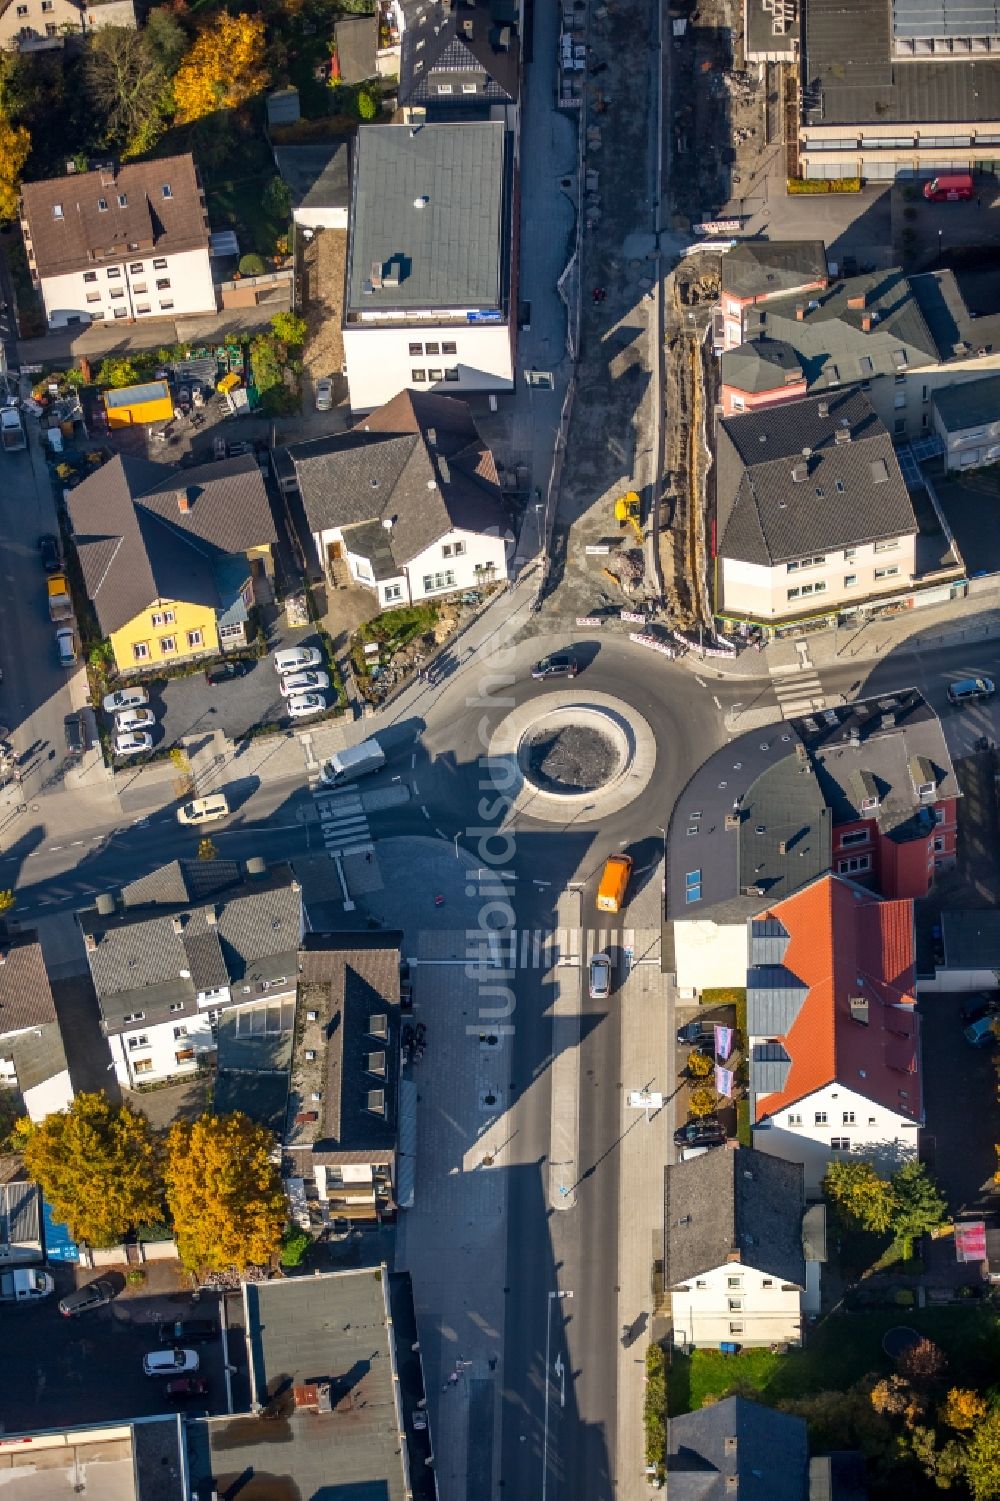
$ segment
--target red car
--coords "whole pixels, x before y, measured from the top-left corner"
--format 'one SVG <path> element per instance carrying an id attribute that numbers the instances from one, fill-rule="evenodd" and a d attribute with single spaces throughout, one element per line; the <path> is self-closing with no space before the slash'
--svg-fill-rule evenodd
<path id="1" fill-rule="evenodd" d="M 173 1400 L 185 1400 L 197 1397 L 203 1397 L 207 1395 L 209 1390 L 209 1384 L 206 1379 L 199 1377 L 182 1377 L 168 1382 L 166 1386 L 166 1395 Z"/>

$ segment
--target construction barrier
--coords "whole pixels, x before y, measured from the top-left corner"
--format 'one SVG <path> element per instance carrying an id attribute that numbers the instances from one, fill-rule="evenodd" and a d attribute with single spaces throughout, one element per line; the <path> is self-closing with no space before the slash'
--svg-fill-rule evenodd
<path id="1" fill-rule="evenodd" d="M 637 644 L 645 646 L 671 659 L 675 659 L 678 654 L 674 647 L 649 635 L 636 632 L 629 632 L 629 639 Z"/>

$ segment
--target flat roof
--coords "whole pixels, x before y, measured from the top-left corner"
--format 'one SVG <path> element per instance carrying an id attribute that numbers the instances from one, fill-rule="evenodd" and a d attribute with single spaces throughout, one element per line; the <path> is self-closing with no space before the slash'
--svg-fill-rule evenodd
<path id="1" fill-rule="evenodd" d="M 168 383 L 160 381 L 155 381 L 143 384 L 105 391 L 102 396 L 107 408 L 121 408 L 170 398 Z"/>
<path id="2" fill-rule="evenodd" d="M 347 310 L 355 314 L 406 309 L 494 311 L 502 307 L 509 211 L 505 189 L 505 127 L 499 120 L 453 124 L 363 126 L 358 130 L 352 191 Z M 384 281 L 380 289 L 373 286 L 373 267 Z M 386 276 L 399 284 L 385 286 Z"/>

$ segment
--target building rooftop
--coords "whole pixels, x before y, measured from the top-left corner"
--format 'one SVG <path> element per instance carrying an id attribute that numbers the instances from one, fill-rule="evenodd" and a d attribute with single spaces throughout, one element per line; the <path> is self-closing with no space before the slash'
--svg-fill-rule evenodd
<path id="1" fill-rule="evenodd" d="M 775 338 L 753 337 L 736 348 L 722 352 L 720 363 L 722 384 L 750 393 L 778 390 L 803 379 L 806 374 L 800 356 L 791 343 Z"/>
<path id="2" fill-rule="evenodd" d="M 992 908 L 967 910 L 945 909 L 941 915 L 941 923 L 944 954 L 944 967 L 950 969 L 989 969 L 1000 968 L 1000 911 Z"/>
<path id="3" fill-rule="evenodd" d="M 785 57 L 790 60 L 797 56 L 801 30 L 801 0 L 746 0 L 744 16 L 745 34 L 745 48 L 747 59 Z"/>
<path id="4" fill-rule="evenodd" d="M 41 948 L 35 930 L 25 930 L 17 933 L 0 935 L 0 1036 L 57 1022 L 50 983 Z"/>
<path id="5" fill-rule="evenodd" d="M 664 1168 L 664 1285 L 672 1289 L 734 1261 L 803 1289 L 806 1277 L 802 1233 L 805 1206 L 803 1165 L 744 1147 L 732 1150 L 716 1149 L 703 1156 Z"/>
<path id="6" fill-rule="evenodd" d="M 274 153 L 279 172 L 290 190 L 293 208 L 318 209 L 341 208 L 347 210 L 350 198 L 349 146 L 347 141 L 317 145 L 275 145 Z"/>
<path id="7" fill-rule="evenodd" d="M 774 295 L 819 283 L 825 285 L 829 276 L 825 247 L 822 239 L 778 241 L 764 240 L 745 240 L 730 249 L 721 259 L 720 280 L 721 292 L 741 299 Z"/>
<path id="8" fill-rule="evenodd" d="M 397 1358 L 397 1341 L 412 1343 L 415 1336 L 408 1278 L 390 1276 L 385 1266 L 243 1286 L 252 1397 L 260 1413 L 201 1420 L 188 1425 L 191 1478 L 194 1495 L 229 1494 L 250 1476 L 269 1477 L 274 1494 L 293 1495 L 301 1501 L 322 1501 L 333 1490 L 346 1501 L 378 1496 L 379 1501 L 431 1501 L 434 1491 L 428 1430 L 414 1425 L 425 1420 L 420 1362 Z"/>
<path id="9" fill-rule="evenodd" d="M 857 390 L 777 404 L 720 421 L 717 448 L 717 496 L 721 555 L 767 568 L 814 554 L 917 533 L 917 521 L 890 436 L 866 397 Z"/>
<path id="10" fill-rule="evenodd" d="M 381 312 L 479 312 L 503 315 L 510 218 L 504 125 L 496 121 L 427 125 L 417 129 L 402 125 L 360 126 L 355 150 L 346 311 L 356 318 L 377 318 Z"/>
<path id="11" fill-rule="evenodd" d="M 22 1180 L 12 1180 L 0 1184 L 0 1246 L 6 1256 L 9 1248 L 33 1249 L 41 1246 L 41 1196 L 39 1186 L 34 1182 Z"/>
<path id="12" fill-rule="evenodd" d="M 957 385 L 935 388 L 932 395 L 932 403 L 945 430 L 950 433 L 958 433 L 1000 420 L 1000 374 Z"/>
<path id="13" fill-rule="evenodd" d="M 667 1427 L 667 1486 L 671 1501 L 778 1501 L 807 1501 L 809 1468 L 807 1427 L 804 1419 L 762 1405 L 737 1395 L 669 1420 Z"/>
<path id="14" fill-rule="evenodd" d="M 749 1061 L 752 1116 L 759 1124 L 832 1082 L 917 1123 L 922 1120 L 919 1023 L 915 1010 L 913 911 L 911 900 L 888 901 L 840 877 L 827 875 L 766 910 L 761 917 L 788 940 L 780 963 L 760 962 L 752 928 L 747 987 L 747 1027 L 749 1035 L 780 1045 L 782 1072 L 775 1074 L 776 1057 L 753 1050 Z"/>
<path id="15" fill-rule="evenodd" d="M 378 17 L 373 14 L 341 17 L 333 27 L 341 80 L 346 84 L 358 84 L 374 78 L 377 72 L 376 54 L 378 34 Z"/>
<path id="16" fill-rule="evenodd" d="M 230 1008 L 221 1013 L 218 1024 L 217 1071 L 213 1097 L 213 1109 L 219 1114 L 240 1110 L 281 1138 L 287 1109 L 289 1072 L 294 1037 L 296 998 L 286 997 Z"/>
<path id="17" fill-rule="evenodd" d="M 502 5 L 490 4 L 488 0 L 461 0 L 444 7 L 436 0 L 410 0 L 405 6 L 406 23 L 401 42 L 399 105 L 424 105 L 443 119 L 445 109 L 457 105 L 468 109 L 470 102 L 481 109 L 497 103 L 516 102 L 519 91 L 520 43 L 516 27 Z"/>
<path id="18" fill-rule="evenodd" d="M 21 191 L 22 214 L 39 276 L 46 278 L 153 252 L 158 256 L 209 248 L 208 219 L 192 155 L 188 154 L 120 165 L 117 170 L 95 170 L 23 185 Z"/>

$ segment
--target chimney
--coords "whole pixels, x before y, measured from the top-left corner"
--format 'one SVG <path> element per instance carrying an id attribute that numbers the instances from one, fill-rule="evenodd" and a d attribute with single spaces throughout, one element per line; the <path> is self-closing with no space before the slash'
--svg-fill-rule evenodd
<path id="1" fill-rule="evenodd" d="M 851 430 L 849 426 L 845 425 L 837 428 L 835 435 L 835 443 L 840 445 L 849 444 L 852 440 Z"/>
<path id="2" fill-rule="evenodd" d="M 850 295 L 847 302 L 848 309 L 855 310 L 864 310 L 866 303 L 866 295 L 863 293 Z"/>
<path id="3" fill-rule="evenodd" d="M 896 719 L 895 712 L 886 712 L 881 715 L 881 729 L 886 730 L 894 728 L 896 724 Z"/>
<path id="4" fill-rule="evenodd" d="M 787 851 L 788 840 L 783 839 L 779 841 L 778 850 L 779 855 L 785 855 Z"/>
<path id="5" fill-rule="evenodd" d="M 217 926 L 217 914 L 215 906 L 211 906 L 204 909 L 204 920 L 207 926 L 212 927 Z"/>
<path id="6" fill-rule="evenodd" d="M 806 315 L 806 306 L 800 303 L 796 305 L 795 311 L 796 321 L 805 321 Z"/>
<path id="7" fill-rule="evenodd" d="M 189 513 L 191 509 L 189 492 L 185 490 L 178 492 L 177 496 L 178 508 L 180 513 L 185 514 Z"/>
<path id="8" fill-rule="evenodd" d="M 867 997 L 862 995 L 852 995 L 849 999 L 850 1014 L 852 1019 L 862 1025 L 868 1026 L 869 1022 L 869 1005 Z"/>
<path id="9" fill-rule="evenodd" d="M 825 400 L 819 402 L 817 406 L 817 415 L 822 418 L 827 418 L 829 415 L 829 403 Z"/>
<path id="10" fill-rule="evenodd" d="M 865 311 L 862 316 L 861 321 L 861 330 L 869 334 L 872 330 L 874 320 L 871 312 Z"/>
<path id="11" fill-rule="evenodd" d="M 797 762 L 802 769 L 806 770 L 808 766 L 807 757 L 807 753 L 805 745 L 798 741 L 795 747 L 795 751 Z"/>

